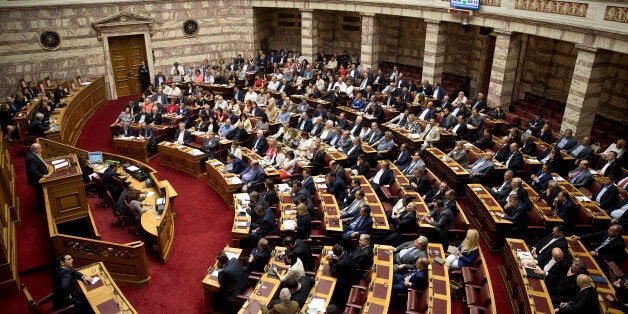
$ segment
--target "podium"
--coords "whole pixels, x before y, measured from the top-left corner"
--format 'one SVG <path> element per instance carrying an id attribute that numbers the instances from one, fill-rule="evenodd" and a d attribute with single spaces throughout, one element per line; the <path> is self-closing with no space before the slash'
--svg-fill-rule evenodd
<path id="1" fill-rule="evenodd" d="M 44 160 L 50 172 L 40 180 L 44 191 L 44 199 L 53 219 L 57 224 L 88 216 L 88 208 L 84 186 L 82 179 L 82 172 L 78 164 L 78 160 L 75 154 L 55 157 Z"/>

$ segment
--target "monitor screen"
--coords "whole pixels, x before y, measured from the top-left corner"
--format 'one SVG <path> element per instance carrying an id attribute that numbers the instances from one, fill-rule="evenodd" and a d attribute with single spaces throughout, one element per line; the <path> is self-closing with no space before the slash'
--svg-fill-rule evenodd
<path id="1" fill-rule="evenodd" d="M 95 164 L 99 164 L 103 163 L 103 159 L 102 152 L 90 152 L 89 151 L 88 156 L 90 163 Z"/>
<path id="2" fill-rule="evenodd" d="M 450 6 L 455 8 L 473 10 L 479 10 L 480 0 L 450 0 Z"/>

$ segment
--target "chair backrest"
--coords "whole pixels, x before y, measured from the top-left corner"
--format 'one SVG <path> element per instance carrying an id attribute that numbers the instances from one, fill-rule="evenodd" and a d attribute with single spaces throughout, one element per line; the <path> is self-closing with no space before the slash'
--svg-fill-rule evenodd
<path id="1" fill-rule="evenodd" d="M 491 302 L 491 292 L 487 282 L 485 282 L 482 286 L 479 293 L 479 304 L 477 305 L 484 307 L 488 307 Z"/>
<path id="2" fill-rule="evenodd" d="M 528 218 L 530 227 L 531 226 L 542 226 L 544 225 L 543 218 L 537 210 L 533 208 L 533 209 L 528 212 Z"/>
<path id="3" fill-rule="evenodd" d="M 417 311 L 421 313 L 425 313 L 427 311 L 429 303 L 428 300 L 429 302 L 428 288 L 425 288 L 421 295 L 421 297 Z"/>
<path id="4" fill-rule="evenodd" d="M 485 283 L 487 279 L 486 278 L 485 269 L 484 265 L 480 265 L 474 275 L 474 280 L 476 285 L 484 284 Z M 482 260 L 478 257 L 476 260 Z"/>
<path id="5" fill-rule="evenodd" d="M 399 196 L 401 192 L 401 188 L 397 182 L 395 181 L 391 186 L 389 190 L 391 195 L 395 196 Z"/>
<path id="6" fill-rule="evenodd" d="M 457 229 L 461 229 L 463 230 L 468 228 L 468 227 L 461 213 L 459 211 L 458 214 L 455 215 L 454 220 L 454 228 Z"/>

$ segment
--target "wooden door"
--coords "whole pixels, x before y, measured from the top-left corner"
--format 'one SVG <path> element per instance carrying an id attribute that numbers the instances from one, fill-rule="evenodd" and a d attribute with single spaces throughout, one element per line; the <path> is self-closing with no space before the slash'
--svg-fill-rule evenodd
<path id="1" fill-rule="evenodd" d="M 113 70 L 117 94 L 118 97 L 142 93 L 141 86 L 139 78 L 138 69 L 142 61 L 146 60 L 146 52 L 144 39 L 144 35 L 130 35 L 132 36 L 108 37 L 109 44 L 109 48 Z"/>

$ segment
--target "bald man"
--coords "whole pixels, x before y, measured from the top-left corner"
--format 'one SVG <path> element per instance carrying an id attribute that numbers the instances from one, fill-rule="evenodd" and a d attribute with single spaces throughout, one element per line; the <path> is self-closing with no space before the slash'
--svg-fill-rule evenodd
<path id="1" fill-rule="evenodd" d="M 554 313 L 576 314 L 587 313 L 598 313 L 599 311 L 598 293 L 593 284 L 592 278 L 585 274 L 579 274 L 576 280 L 580 290 L 575 297 L 568 302 L 561 303 L 559 308 L 555 309 Z"/>
<path id="2" fill-rule="evenodd" d="M 553 286 L 557 285 L 560 281 L 567 273 L 570 267 L 572 262 L 572 258 L 570 254 L 565 254 L 561 247 L 556 247 L 552 249 L 551 254 L 552 258 L 543 264 L 539 264 L 540 269 L 535 269 L 535 273 L 545 277 L 544 279 L 547 286 Z"/>

